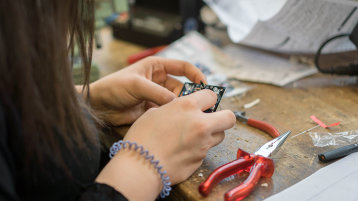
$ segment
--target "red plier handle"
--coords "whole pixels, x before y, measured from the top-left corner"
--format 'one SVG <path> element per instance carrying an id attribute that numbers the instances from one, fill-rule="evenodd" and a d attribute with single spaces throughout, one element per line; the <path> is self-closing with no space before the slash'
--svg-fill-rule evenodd
<path id="1" fill-rule="evenodd" d="M 274 165 L 272 159 L 257 155 L 251 154 L 239 149 L 237 154 L 239 158 L 215 169 L 204 182 L 199 185 L 199 191 L 203 196 L 207 196 L 211 191 L 213 187 L 223 179 L 231 175 L 241 173 L 242 171 L 246 171 L 250 173 L 248 177 L 245 181 L 235 188 L 230 190 L 225 193 L 225 201 L 236 201 L 241 200 L 247 196 L 254 188 L 258 182 L 261 177 L 271 177 L 274 171 Z"/>
<path id="2" fill-rule="evenodd" d="M 234 113 L 237 119 L 238 120 L 242 122 L 246 123 L 246 124 L 259 129 L 269 134 L 274 138 L 275 138 L 281 135 L 280 134 L 278 130 L 272 125 L 268 123 L 258 120 L 246 117 L 245 114 L 245 112 L 235 111 L 234 112 Z"/>
<path id="3" fill-rule="evenodd" d="M 127 62 L 128 64 L 132 64 L 146 57 L 151 56 L 166 48 L 168 46 L 166 45 L 162 45 L 164 46 L 159 46 L 147 49 L 135 54 L 131 55 L 127 58 Z"/>
<path id="4" fill-rule="evenodd" d="M 269 134 L 274 138 L 275 138 L 281 135 L 280 134 L 278 130 L 273 126 L 265 122 L 258 120 L 250 118 L 248 118 L 247 123 L 247 124 L 251 126 L 259 129 Z"/>

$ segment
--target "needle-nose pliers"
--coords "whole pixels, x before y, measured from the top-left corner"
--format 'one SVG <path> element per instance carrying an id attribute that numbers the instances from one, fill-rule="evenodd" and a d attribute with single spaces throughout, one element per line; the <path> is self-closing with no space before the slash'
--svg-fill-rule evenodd
<path id="1" fill-rule="evenodd" d="M 241 184 L 235 188 L 230 190 L 225 193 L 225 201 L 236 201 L 244 199 L 253 190 L 255 186 L 258 182 L 261 177 L 271 177 L 274 172 L 274 165 L 273 160 L 269 157 L 278 151 L 281 146 L 285 141 L 291 132 L 292 131 L 287 131 L 287 132 L 272 140 L 266 143 L 253 154 L 248 153 L 238 148 L 237 155 L 237 159 L 221 166 L 214 170 L 203 183 L 201 183 L 199 187 L 199 191 L 201 195 L 206 196 L 210 193 L 213 187 L 223 179 L 227 177 L 235 174 L 239 174 L 244 171 L 249 172 L 249 175 L 245 181 Z"/>

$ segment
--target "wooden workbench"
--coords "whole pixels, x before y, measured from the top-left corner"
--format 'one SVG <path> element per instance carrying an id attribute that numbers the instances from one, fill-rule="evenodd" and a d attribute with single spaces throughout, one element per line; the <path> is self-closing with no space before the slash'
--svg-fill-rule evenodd
<path id="1" fill-rule="evenodd" d="M 246 110 L 247 116 L 273 124 L 281 133 L 291 129 L 291 135 L 280 150 L 274 157 L 275 171 L 272 178 L 262 178 L 253 193 L 244 200 L 251 201 L 262 200 L 281 191 L 305 178 L 326 165 L 318 161 L 317 154 L 335 147 L 327 147 L 321 148 L 313 146 L 311 138 L 307 133 L 294 138 L 293 136 L 316 125 L 310 118 L 310 115 L 315 115 L 320 119 L 328 124 L 339 121 L 341 125 L 330 129 L 316 128 L 313 132 L 333 132 L 353 130 L 358 129 L 358 94 L 357 79 L 353 77 L 340 77 L 318 74 L 293 83 L 284 88 L 263 84 L 245 83 L 253 88 L 244 95 L 223 99 L 218 109 L 227 109 L 244 111 L 243 105 L 258 98 L 262 101 L 259 104 Z M 237 149 L 240 148 L 249 152 L 253 152 L 272 138 L 268 135 L 256 129 L 238 122 L 233 128 L 226 131 L 226 139 L 219 145 L 211 149 L 200 168 L 186 181 L 175 186 L 170 197 L 164 200 L 187 200 L 194 201 L 198 200 L 213 201 L 223 200 L 223 196 L 226 191 L 236 186 L 245 179 L 247 175 L 230 177 L 217 185 L 208 197 L 202 197 L 198 192 L 198 186 L 216 167 L 235 159 Z M 143 49 L 142 47 L 119 41 L 107 43 L 106 35 L 104 39 L 104 49 L 95 51 L 94 59 L 102 68 L 102 76 L 125 66 L 125 57 Z"/>
<path id="2" fill-rule="evenodd" d="M 272 178 L 262 178 L 253 193 L 244 200 L 251 201 L 262 200 L 281 191 L 305 178 L 326 165 L 319 162 L 317 154 L 333 148 L 332 146 L 322 148 L 314 147 L 311 138 L 307 133 L 293 138 L 293 136 L 316 125 L 309 117 L 313 114 L 328 124 L 341 120 L 341 125 L 330 129 L 317 128 L 311 132 L 334 132 L 358 129 L 358 89 L 355 78 L 323 76 L 319 74 L 297 82 L 293 85 L 283 88 L 262 84 L 249 84 L 255 87 L 244 96 L 224 99 L 220 105 L 220 109 L 242 110 L 244 104 L 260 98 L 261 102 L 257 105 L 246 110 L 247 116 L 273 124 L 281 133 L 291 129 L 292 133 L 280 150 L 274 157 L 275 171 Z M 224 193 L 237 185 L 245 179 L 247 175 L 231 177 L 218 185 L 208 197 L 204 198 L 198 192 L 198 187 L 216 167 L 235 159 L 237 149 L 240 148 L 249 152 L 254 152 L 263 144 L 271 139 L 269 135 L 241 123 L 237 122 L 233 128 L 227 131 L 225 140 L 218 146 L 210 150 L 201 167 L 186 181 L 176 186 L 174 191 L 176 196 L 171 200 L 195 200 L 216 201 L 223 200 Z"/>

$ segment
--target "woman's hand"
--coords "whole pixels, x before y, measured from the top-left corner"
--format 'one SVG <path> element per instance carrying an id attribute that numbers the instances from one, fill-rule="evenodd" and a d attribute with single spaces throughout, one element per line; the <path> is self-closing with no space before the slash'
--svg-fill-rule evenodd
<path id="1" fill-rule="evenodd" d="M 129 124 L 133 122 L 148 109 L 156 105 L 162 105 L 168 103 L 178 96 L 183 84 L 169 75 L 185 76 L 193 82 L 198 83 L 202 81 L 206 83 L 205 77 L 201 71 L 190 63 L 182 61 L 162 58 L 158 57 L 148 57 L 130 66 L 103 78 L 95 82 L 90 85 L 90 101 L 93 108 L 99 112 L 106 122 L 115 125 Z"/>
<path id="2" fill-rule="evenodd" d="M 212 113 L 204 113 L 205 110 L 211 107 L 216 103 L 217 97 L 215 93 L 209 90 L 202 90 L 183 97 L 177 98 L 169 103 L 160 107 L 150 109 L 139 118 L 130 128 L 124 139 L 129 141 L 136 142 L 141 145 L 157 158 L 169 177 L 171 182 L 174 184 L 181 182 L 188 178 L 200 165 L 208 150 L 219 143 L 224 139 L 224 130 L 231 128 L 236 122 L 235 115 L 230 110 L 225 110 Z M 130 199 L 136 200 L 140 200 L 144 198 L 153 199 L 157 196 L 161 188 L 160 179 L 158 174 L 145 158 L 134 151 L 124 152 L 119 153 L 110 161 L 97 178 L 97 182 L 107 183 L 120 191 Z"/>
<path id="3" fill-rule="evenodd" d="M 203 90 L 195 93 L 188 96 L 177 98 L 170 103 L 158 108 L 154 108 L 149 110 L 132 125 L 124 139 L 125 140 L 134 141 L 141 144 L 159 159 L 167 171 L 171 179 L 172 183 L 176 184 L 188 178 L 200 165 L 208 150 L 219 143 L 224 139 L 224 130 L 231 128 L 235 124 L 236 120 L 235 116 L 232 111 L 226 110 L 210 113 L 201 112 L 211 107 L 216 103 L 217 97 L 215 93 L 209 90 Z"/>

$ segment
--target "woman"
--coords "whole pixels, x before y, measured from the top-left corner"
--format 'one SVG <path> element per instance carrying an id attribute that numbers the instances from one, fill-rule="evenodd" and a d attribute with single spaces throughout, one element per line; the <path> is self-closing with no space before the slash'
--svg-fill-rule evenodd
<path id="1" fill-rule="evenodd" d="M 203 112 L 215 104 L 217 96 L 207 89 L 184 97 L 176 98 L 183 84 L 168 75 L 184 75 L 194 82 L 205 81 L 205 76 L 196 68 L 187 62 L 152 57 L 138 62 L 131 66 L 88 85 L 88 79 L 92 48 L 94 0 L 38 0 L 34 1 L 22 0 L 8 0 L 0 2 L 0 170 L 2 174 L 0 185 L 0 200 L 154 200 L 163 187 L 162 177 L 158 172 L 158 166 L 152 164 L 137 151 L 124 147 L 102 168 L 99 164 L 107 159 L 102 157 L 95 124 L 102 125 L 94 122 L 101 122 L 113 125 L 133 124 L 123 139 L 142 146 L 158 160 L 173 185 L 187 179 L 199 167 L 209 148 L 221 142 L 224 137 L 224 130 L 234 126 L 235 118 L 232 112 L 226 110 L 208 114 Z M 75 42 L 79 48 L 84 67 L 84 88 L 76 91 L 71 78 L 71 56 Z M 98 114 L 98 119 L 92 114 Z"/>

